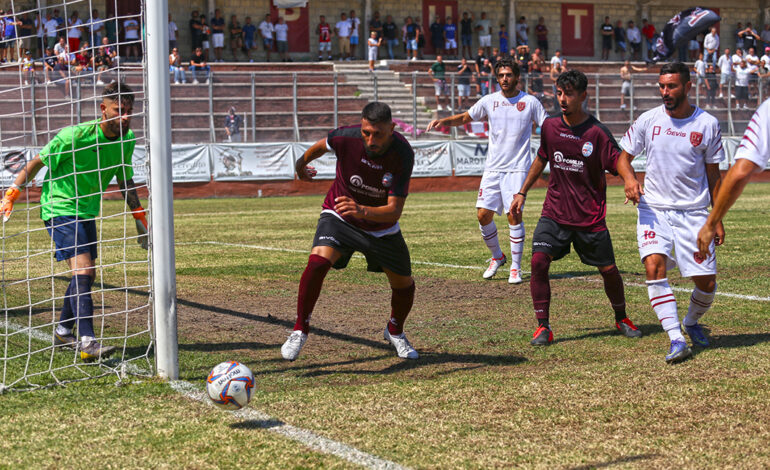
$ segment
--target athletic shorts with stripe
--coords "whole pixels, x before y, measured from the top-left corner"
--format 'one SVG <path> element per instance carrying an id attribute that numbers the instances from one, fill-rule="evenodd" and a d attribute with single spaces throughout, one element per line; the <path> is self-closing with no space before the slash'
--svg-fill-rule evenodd
<path id="1" fill-rule="evenodd" d="M 614 252 L 609 231 L 605 230 L 597 232 L 591 232 L 574 230 L 547 217 L 541 217 L 538 222 L 533 235 L 533 245 L 532 252 L 542 252 L 552 256 L 554 261 L 560 259 L 570 253 L 570 246 L 573 245 L 582 262 L 587 265 L 599 267 L 609 266 L 615 264 Z"/>
<path id="2" fill-rule="evenodd" d="M 485 171 L 482 178 L 477 199 L 476 208 L 482 208 L 493 211 L 500 215 L 509 211 L 514 195 L 520 191 L 527 174 L 526 172 L 509 172 Z"/>

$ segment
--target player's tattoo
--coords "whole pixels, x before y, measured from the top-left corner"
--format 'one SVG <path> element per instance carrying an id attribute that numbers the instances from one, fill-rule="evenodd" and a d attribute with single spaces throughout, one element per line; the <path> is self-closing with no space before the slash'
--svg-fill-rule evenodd
<path id="1" fill-rule="evenodd" d="M 132 210 L 142 207 L 132 179 L 124 181 L 118 180 L 118 184 L 120 189 L 129 208 Z"/>

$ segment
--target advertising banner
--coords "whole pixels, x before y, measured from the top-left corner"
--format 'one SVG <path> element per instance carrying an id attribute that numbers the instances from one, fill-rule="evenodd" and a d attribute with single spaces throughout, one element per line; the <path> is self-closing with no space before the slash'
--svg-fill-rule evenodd
<path id="1" fill-rule="evenodd" d="M 292 144 L 278 143 L 276 144 L 211 144 L 214 181 L 284 180 L 290 180 L 294 178 L 294 166 Z"/>

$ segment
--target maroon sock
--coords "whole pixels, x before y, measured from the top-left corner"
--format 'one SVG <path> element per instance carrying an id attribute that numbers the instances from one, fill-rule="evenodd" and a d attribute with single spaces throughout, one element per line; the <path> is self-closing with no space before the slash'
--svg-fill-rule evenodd
<path id="1" fill-rule="evenodd" d="M 301 278 L 298 292 L 297 309 L 297 319 L 293 330 L 300 330 L 307 335 L 309 331 L 309 322 L 311 314 L 320 294 L 324 278 L 331 267 L 331 263 L 328 259 L 311 253 L 308 260 L 307 266 L 303 273 Z"/>
<path id="2" fill-rule="evenodd" d="M 405 321 L 412 307 L 414 298 L 415 288 L 414 281 L 409 287 L 397 289 L 393 287 L 391 303 L 392 308 L 391 317 L 388 324 L 388 332 L 393 335 L 398 335 L 402 334 Z"/>
<path id="3" fill-rule="evenodd" d="M 531 265 L 531 271 L 530 288 L 536 317 L 539 325 L 547 324 L 549 319 L 549 311 L 551 294 L 548 273 L 551 260 L 549 256 L 542 252 L 536 252 L 532 254 Z"/>
<path id="4" fill-rule="evenodd" d="M 605 292 L 615 313 L 616 321 L 619 321 L 627 317 L 625 310 L 626 306 L 624 292 L 624 287 L 622 279 L 617 266 L 613 266 L 611 269 L 601 272 L 603 279 Z"/>

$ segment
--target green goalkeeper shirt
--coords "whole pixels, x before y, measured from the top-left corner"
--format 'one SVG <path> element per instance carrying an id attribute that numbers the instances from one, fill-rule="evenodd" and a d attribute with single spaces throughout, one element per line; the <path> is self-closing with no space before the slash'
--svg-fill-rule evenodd
<path id="1" fill-rule="evenodd" d="M 42 149 L 39 156 L 48 169 L 41 191 L 41 219 L 46 220 L 60 216 L 73 216 L 92 219 L 99 215 L 101 196 L 113 178 L 124 181 L 133 178 L 132 157 L 135 145 L 135 134 L 130 130 L 121 138 L 114 140 L 107 139 L 103 133 L 98 120 L 88 122 L 63 129 Z"/>

